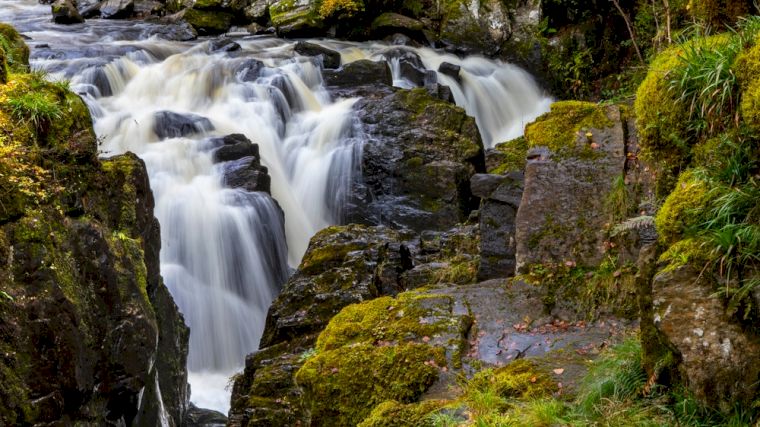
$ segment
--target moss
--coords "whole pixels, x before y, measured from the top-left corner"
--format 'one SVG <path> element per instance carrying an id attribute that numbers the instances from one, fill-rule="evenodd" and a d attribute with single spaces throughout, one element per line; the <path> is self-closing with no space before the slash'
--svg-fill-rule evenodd
<path id="1" fill-rule="evenodd" d="M 741 90 L 740 112 L 743 122 L 755 131 L 760 131 L 760 44 L 755 44 L 754 46 L 742 52 L 737 58 L 732 67 L 739 81 Z"/>
<path id="2" fill-rule="evenodd" d="M 226 12 L 186 9 L 183 16 L 186 21 L 201 34 L 218 34 L 226 32 L 230 27 L 233 20 L 233 15 Z"/>
<path id="3" fill-rule="evenodd" d="M 667 198 L 655 216 L 655 222 L 661 241 L 666 244 L 671 244 L 681 239 L 688 228 L 698 225 L 703 219 L 705 215 L 705 207 L 710 199 L 710 183 L 705 180 L 703 171 L 690 170 L 681 174 L 675 188 Z"/>
<path id="4" fill-rule="evenodd" d="M 734 25 L 739 17 L 749 14 L 753 9 L 753 5 L 752 1 L 744 0 L 690 0 L 687 9 L 694 19 L 706 25 L 720 28 L 726 25 Z"/>
<path id="5" fill-rule="evenodd" d="M 559 156 L 574 156 L 586 158 L 594 158 L 598 153 L 592 148 L 593 136 L 592 129 L 601 129 L 612 126 L 613 122 L 607 117 L 605 107 L 597 104 L 578 101 L 563 101 L 552 104 L 551 111 L 539 117 L 532 123 L 526 126 L 525 137 L 530 148 L 542 146 L 548 148 Z"/>
<path id="6" fill-rule="evenodd" d="M 435 270 L 434 275 L 434 280 L 438 283 L 467 284 L 476 282 L 477 273 L 479 265 L 479 258 L 475 257 L 458 255 L 447 261 L 446 265 Z"/>
<path id="7" fill-rule="evenodd" d="M 425 344 L 407 343 L 390 346 L 376 346 L 365 342 L 330 350 L 321 351 L 306 362 L 296 374 L 296 382 L 304 388 L 306 400 L 311 408 L 312 424 L 317 425 L 352 426 L 364 420 L 376 405 L 388 400 L 394 400 L 407 403 L 417 400 L 423 392 L 438 379 L 439 367 L 445 364 L 444 349 Z"/>
<path id="8" fill-rule="evenodd" d="M 474 375 L 467 385 L 468 390 L 490 390 L 502 397 L 521 400 L 527 400 L 548 397 L 557 390 L 557 385 L 547 372 L 540 369 L 532 361 L 525 359 L 519 359 L 503 367 L 496 369 L 487 369 Z"/>
<path id="9" fill-rule="evenodd" d="M 281 0 L 272 4 L 269 8 L 270 18 L 273 25 L 277 27 L 296 25 L 302 25 L 315 28 L 322 28 L 323 22 L 315 7 L 311 6 L 307 7 L 300 6 L 295 0 Z"/>
<path id="10" fill-rule="evenodd" d="M 494 174 L 503 174 L 514 171 L 520 171 L 524 170 L 526 163 L 526 159 L 529 146 L 525 137 L 520 137 L 513 140 L 501 143 L 495 145 L 494 149 L 500 154 L 500 158 L 499 163 L 487 172 Z"/>
<path id="11" fill-rule="evenodd" d="M 335 349 L 343 346 L 359 343 L 397 342 L 403 340 L 420 339 L 426 336 L 431 337 L 446 330 L 450 325 L 444 322 L 430 322 L 423 319 L 438 318 L 447 319 L 449 308 L 452 303 L 451 298 L 420 293 L 412 291 L 399 294 L 396 298 L 385 297 L 347 306 L 333 318 L 318 338 L 316 347 L 318 352 Z"/>
<path id="12" fill-rule="evenodd" d="M 357 427 L 405 427 L 409 426 L 426 427 L 434 427 L 429 415 L 433 413 L 441 408 L 447 401 L 427 400 L 416 403 L 408 404 L 404 404 L 394 400 L 390 400 L 377 405 L 366 419 L 364 419 Z"/>
<path id="13" fill-rule="evenodd" d="M 671 271 L 688 264 L 699 266 L 703 266 L 707 264 L 711 258 L 709 246 L 707 241 L 700 238 L 688 238 L 679 241 L 671 245 L 659 258 L 659 263 L 667 265 L 660 271 Z"/>
<path id="14" fill-rule="evenodd" d="M 14 72 L 22 72 L 27 70 L 29 65 L 29 60 L 30 50 L 19 33 L 11 26 L 0 22 L 0 48 L 5 51 L 7 64 L 10 70 Z"/>

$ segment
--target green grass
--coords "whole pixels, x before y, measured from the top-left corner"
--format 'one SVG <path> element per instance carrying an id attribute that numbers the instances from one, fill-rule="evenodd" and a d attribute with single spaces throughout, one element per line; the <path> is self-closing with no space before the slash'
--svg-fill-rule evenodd
<path id="1" fill-rule="evenodd" d="M 35 92 L 28 92 L 7 100 L 11 115 L 17 120 L 30 123 L 39 131 L 54 120 L 61 118 L 63 112 L 57 102 L 51 100 L 45 93 Z"/>

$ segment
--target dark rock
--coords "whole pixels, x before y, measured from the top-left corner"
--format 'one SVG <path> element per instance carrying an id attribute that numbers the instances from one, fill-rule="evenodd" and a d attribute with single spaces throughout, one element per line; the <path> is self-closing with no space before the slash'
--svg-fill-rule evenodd
<path id="1" fill-rule="evenodd" d="M 370 27 L 371 34 L 373 38 L 381 39 L 385 37 L 400 33 L 405 35 L 414 40 L 425 42 L 426 40 L 423 31 L 425 25 L 421 22 L 415 19 L 399 14 L 390 12 L 386 12 L 375 18 Z"/>
<path id="2" fill-rule="evenodd" d="M 418 55 L 414 52 L 410 50 L 402 48 L 393 48 L 384 52 L 383 55 L 388 61 L 397 61 L 399 65 L 399 69 L 401 76 L 411 82 L 416 86 L 434 85 L 437 81 L 437 77 L 434 71 L 429 72 L 425 69 L 424 65 Z"/>
<path id="3" fill-rule="evenodd" d="M 181 137 L 197 133 L 207 132 L 213 130 L 214 128 L 209 119 L 193 114 L 186 113 L 182 114 L 169 111 L 161 111 L 154 114 L 153 132 L 161 139 Z"/>
<path id="4" fill-rule="evenodd" d="M 208 49 L 209 53 L 226 52 L 231 52 L 238 51 L 242 48 L 238 43 L 228 38 L 217 38 L 209 41 Z"/>
<path id="5" fill-rule="evenodd" d="M 194 404 L 190 403 L 182 425 L 184 427 L 216 427 L 225 426 L 228 420 L 226 416 L 220 412 L 214 410 L 201 408 L 196 407 Z"/>
<path id="6" fill-rule="evenodd" d="M 290 0 L 279 0 L 270 2 L 268 10 L 271 22 L 276 29 L 277 35 L 281 37 L 302 37 L 304 38 L 324 35 L 325 31 L 325 25 L 321 16 L 317 13 L 318 7 L 315 3 L 310 0 L 302 2 L 294 2 Z M 269 0 L 257 0 L 267 2 Z"/>
<path id="7" fill-rule="evenodd" d="M 384 224 L 416 230 L 446 229 L 467 219 L 471 211 L 477 208 L 478 200 L 470 193 L 469 182 L 471 175 L 484 170 L 482 145 L 475 122 L 460 108 L 429 96 L 424 89 L 385 91 L 375 89 L 356 104 L 357 113 L 367 137 L 363 150 L 362 167 L 363 177 L 353 185 L 349 204 L 346 209 L 348 221 L 372 224 Z"/>
<path id="8" fill-rule="evenodd" d="M 184 22 L 189 25 L 200 35 L 216 35 L 224 33 L 228 31 L 232 25 L 234 16 L 231 12 L 211 10 L 197 10 L 190 8 L 186 8 L 172 15 L 167 16 L 163 18 L 164 22 L 175 24 Z"/>
<path id="9" fill-rule="evenodd" d="M 336 69 L 340 67 L 341 61 L 341 57 L 339 53 L 330 49 L 325 48 L 317 44 L 303 41 L 298 41 L 293 48 L 295 52 L 305 56 L 320 57 L 322 61 L 323 68 Z"/>
<path id="10" fill-rule="evenodd" d="M 216 163 L 234 160 L 238 160 L 244 157 L 259 157 L 258 146 L 250 141 L 245 135 L 239 134 L 232 134 L 221 138 L 215 138 L 210 141 L 211 146 L 219 147 L 215 149 L 213 155 L 213 161 Z"/>
<path id="11" fill-rule="evenodd" d="M 256 80 L 259 76 L 261 70 L 265 67 L 262 61 L 254 59 L 246 59 L 237 66 L 236 72 L 242 82 L 251 82 Z"/>
<path id="12" fill-rule="evenodd" d="M 521 173 L 511 173 L 507 175 L 491 175 L 477 174 L 471 180 L 472 193 L 482 198 L 479 217 L 480 229 L 480 262 L 478 272 L 478 280 L 484 280 L 515 276 L 515 266 L 516 243 L 515 234 L 515 220 L 523 190 L 523 177 Z"/>
<path id="13" fill-rule="evenodd" d="M 457 65 L 446 62 L 442 62 L 439 66 L 438 71 L 443 74 L 447 75 L 453 78 L 458 82 L 462 81 L 461 80 L 460 75 L 461 67 Z"/>
<path id="14" fill-rule="evenodd" d="M 105 0 L 99 5 L 100 17 L 108 19 L 124 19 L 130 17 L 134 10 L 134 0 Z"/>
<path id="15" fill-rule="evenodd" d="M 84 22 L 84 18 L 78 12 L 75 2 L 72 0 L 56 0 L 51 6 L 51 10 L 53 17 L 53 21 L 58 24 L 75 24 Z"/>
<path id="16" fill-rule="evenodd" d="M 360 60 L 345 64 L 340 70 L 325 70 L 323 73 L 324 84 L 327 86 L 344 87 L 352 88 L 356 86 L 381 85 L 392 86 L 392 74 L 387 62 L 383 61 L 376 62 L 368 60 Z"/>

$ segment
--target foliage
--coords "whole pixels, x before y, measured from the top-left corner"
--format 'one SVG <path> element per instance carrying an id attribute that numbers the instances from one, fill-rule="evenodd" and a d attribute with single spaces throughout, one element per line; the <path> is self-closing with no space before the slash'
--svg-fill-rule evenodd
<path id="1" fill-rule="evenodd" d="M 340 15 L 346 17 L 350 17 L 364 11 L 364 4 L 362 0 L 322 0 L 319 6 L 319 15 L 324 19 Z"/>

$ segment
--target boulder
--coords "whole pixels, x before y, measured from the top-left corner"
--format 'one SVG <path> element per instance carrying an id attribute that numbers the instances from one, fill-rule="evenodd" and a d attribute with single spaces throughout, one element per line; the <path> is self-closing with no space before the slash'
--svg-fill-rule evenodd
<path id="1" fill-rule="evenodd" d="M 239 44 L 228 38 L 224 37 L 222 38 L 217 38 L 209 41 L 208 48 L 209 53 L 226 52 L 233 52 L 238 51 L 242 48 Z"/>
<path id="2" fill-rule="evenodd" d="M 423 33 L 425 27 L 423 23 L 415 19 L 397 13 L 387 12 L 380 15 L 372 21 L 370 28 L 371 34 L 373 38 L 381 39 L 398 33 L 403 34 L 416 41 L 427 42 Z"/>
<path id="3" fill-rule="evenodd" d="M 476 174 L 471 179 L 471 188 L 474 195 L 481 198 L 481 203 L 479 211 L 480 237 L 480 261 L 478 271 L 478 280 L 484 280 L 515 276 L 515 266 L 516 243 L 515 234 L 515 220 L 523 190 L 523 173 L 515 172 L 507 175 L 498 175 Z"/>
<path id="4" fill-rule="evenodd" d="M 607 202 L 614 181 L 624 174 L 626 140 L 619 108 L 615 106 L 602 107 L 595 104 L 573 102 L 553 103 L 551 111 L 527 126 L 525 138 L 530 149 L 525 170 L 524 190 L 516 218 L 516 259 L 518 272 L 527 272 L 534 265 L 567 264 L 593 267 L 598 265 L 605 253 L 605 242 L 612 218 Z"/>
<path id="5" fill-rule="evenodd" d="M 199 408 L 193 404 L 190 403 L 182 425 L 184 427 L 212 427 L 223 426 L 227 424 L 227 417 L 220 412 L 214 410 Z"/>
<path id="6" fill-rule="evenodd" d="M 716 285 L 702 267 L 687 264 L 680 266 L 669 266 L 655 276 L 652 285 L 652 296 L 655 326 L 669 348 L 676 349 L 677 369 L 684 383 L 697 399 L 721 410 L 730 411 L 737 404 L 748 404 L 754 400 L 760 390 L 760 337 L 746 329 L 726 314 L 724 302 L 715 293 Z"/>
<path id="7" fill-rule="evenodd" d="M 108 19 L 123 19 L 131 17 L 133 13 L 135 5 L 134 0 L 104 0 L 99 7 L 100 17 Z"/>
<path id="8" fill-rule="evenodd" d="M 317 44 L 303 41 L 297 41 L 294 47 L 295 52 L 305 56 L 312 56 L 321 58 L 323 68 L 334 69 L 339 68 L 341 63 L 341 57 L 339 53 L 330 49 L 325 48 Z"/>
<path id="9" fill-rule="evenodd" d="M 458 82 L 461 82 L 460 74 L 461 68 L 460 66 L 447 62 L 443 62 L 439 65 L 438 72 L 447 75 L 451 77 Z"/>
<path id="10" fill-rule="evenodd" d="M 276 28 L 277 34 L 282 37 L 309 37 L 323 35 L 325 26 L 323 20 L 317 12 L 317 6 L 310 0 L 280 0 L 272 3 L 269 7 L 269 14 L 272 25 Z"/>
<path id="11" fill-rule="evenodd" d="M 76 4 L 73 0 L 56 0 L 51 6 L 51 10 L 53 17 L 53 21 L 58 24 L 62 24 L 67 25 L 72 24 L 76 24 L 84 22 L 84 18 L 80 14 L 77 9 Z"/>
<path id="12" fill-rule="evenodd" d="M 157 135 L 159 139 L 175 138 L 213 130 L 214 128 L 209 119 L 198 115 L 188 113 L 182 114 L 170 111 L 161 111 L 154 114 L 153 132 Z"/>
<path id="13" fill-rule="evenodd" d="M 474 173 L 484 171 L 483 149 L 476 123 L 461 108 L 432 97 L 424 89 L 396 90 L 374 88 L 354 106 L 367 137 L 362 154 L 362 177 L 353 184 L 346 212 L 346 221 L 373 224 L 384 224 L 416 230 L 444 230 L 467 219 L 471 211 L 477 208 L 478 200 L 470 193 L 469 180 Z"/>
<path id="14" fill-rule="evenodd" d="M 226 32 L 231 28 L 234 15 L 228 11 L 206 10 L 198 10 L 190 8 L 186 8 L 174 14 L 164 18 L 164 22 L 175 23 L 179 23 L 184 22 L 188 24 L 200 35 L 218 35 Z"/>
<path id="15" fill-rule="evenodd" d="M 338 70 L 325 70 L 323 73 L 323 79 L 326 86 L 349 88 L 354 88 L 358 86 L 383 85 L 392 86 L 392 74 L 387 62 L 383 61 L 359 60 L 344 65 Z"/>

